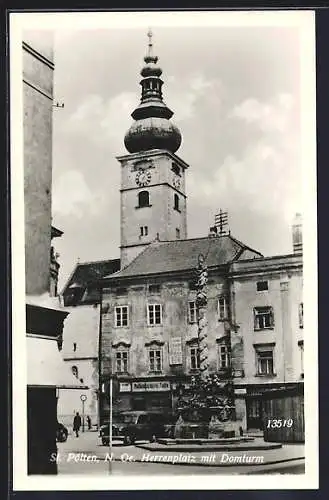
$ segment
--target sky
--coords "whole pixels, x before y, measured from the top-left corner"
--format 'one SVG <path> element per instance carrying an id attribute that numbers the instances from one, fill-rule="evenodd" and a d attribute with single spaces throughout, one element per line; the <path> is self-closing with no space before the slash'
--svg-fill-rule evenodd
<path id="1" fill-rule="evenodd" d="M 206 236 L 219 209 L 228 210 L 230 234 L 266 255 L 286 254 L 292 252 L 291 227 L 295 212 L 302 212 L 301 139 L 301 91 L 300 62 L 302 58 L 299 27 L 223 26 L 168 27 L 152 25 L 154 52 L 158 57 L 162 71 L 164 101 L 174 113 L 172 120 L 180 129 L 183 139 L 177 155 L 190 165 L 187 174 L 188 238 Z M 55 66 L 54 101 L 64 102 L 64 108 L 54 108 L 53 133 L 53 191 L 52 200 L 53 224 L 65 233 L 54 242 L 61 266 L 60 288 L 64 285 L 77 262 L 118 258 L 120 241 L 120 165 L 115 156 L 126 153 L 123 141 L 125 134 L 133 120 L 130 115 L 140 101 L 140 72 L 147 49 L 147 35 L 148 27 L 89 30 L 56 30 L 54 50 Z"/>

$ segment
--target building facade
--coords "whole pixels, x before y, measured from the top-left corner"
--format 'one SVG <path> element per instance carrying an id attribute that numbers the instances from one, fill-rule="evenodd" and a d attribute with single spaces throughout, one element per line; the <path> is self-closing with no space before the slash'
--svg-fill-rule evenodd
<path id="1" fill-rule="evenodd" d="M 81 388 L 82 384 L 76 381 L 63 362 L 59 352 L 62 346 L 63 323 L 69 313 L 61 308 L 56 293 L 59 265 L 50 240 L 59 236 L 63 233 L 51 225 L 52 151 L 53 74 L 54 69 L 52 37 L 50 32 L 24 32 L 24 40 L 22 45 L 23 57 L 23 110 L 25 238 L 26 294 L 26 341 L 27 363 L 27 414 L 28 474 L 56 474 L 57 470 L 56 462 L 50 460 L 51 454 L 57 452 L 56 440 L 57 422 L 57 400 L 59 388 Z"/>
<path id="2" fill-rule="evenodd" d="M 99 284 L 97 280 L 120 269 L 120 258 L 111 260 L 77 263 L 61 293 L 61 298 L 64 308 L 69 314 L 64 326 L 62 357 L 67 367 L 77 380 L 89 388 L 83 391 L 87 398 L 84 407 L 85 416 L 89 415 L 93 426 L 97 425 L 99 421 L 99 400 L 98 395 L 100 391 L 99 372 L 99 363 L 100 307 L 101 296 Z M 58 419 L 66 425 L 71 427 L 76 410 L 82 413 L 82 404 L 79 391 L 71 390 L 60 391 L 58 403 Z"/>
<path id="3" fill-rule="evenodd" d="M 133 262 L 121 271 L 103 279 L 101 357 L 102 381 L 105 385 L 110 375 L 114 373 L 119 381 L 119 393 L 116 410 L 133 409 L 175 410 L 181 390 L 188 392 L 192 377 L 199 369 L 197 312 L 196 307 L 195 271 L 198 255 L 207 255 L 207 264 L 209 269 L 207 318 L 208 326 L 208 352 L 209 372 L 218 373 L 223 382 L 232 379 L 232 370 L 235 366 L 235 354 L 240 361 L 239 346 L 232 350 L 230 337 L 231 331 L 229 267 L 231 262 L 246 257 L 260 258 L 261 254 L 239 242 L 229 235 L 222 236 L 163 242 L 157 241 L 148 246 Z M 103 417 L 108 412 L 106 393 L 103 399 Z"/>
<path id="4" fill-rule="evenodd" d="M 263 404 L 264 394 L 275 389 L 283 388 L 296 389 L 303 384 L 304 371 L 303 364 L 303 295 L 302 253 L 285 255 L 232 263 L 230 271 L 232 312 L 237 329 L 232 334 L 232 343 L 242 342 L 241 377 L 235 378 L 235 387 L 238 405 L 246 420 L 245 425 L 247 429 L 262 429 L 264 424 L 263 419 Z"/>

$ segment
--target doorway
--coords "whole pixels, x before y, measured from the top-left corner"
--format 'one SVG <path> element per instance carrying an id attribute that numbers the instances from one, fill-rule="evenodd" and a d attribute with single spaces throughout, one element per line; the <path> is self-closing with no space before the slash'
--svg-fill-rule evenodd
<path id="1" fill-rule="evenodd" d="M 257 398 L 250 398 L 246 399 L 247 415 L 247 429 L 258 429 L 263 430 L 263 405 L 262 401 L 259 397 Z"/>

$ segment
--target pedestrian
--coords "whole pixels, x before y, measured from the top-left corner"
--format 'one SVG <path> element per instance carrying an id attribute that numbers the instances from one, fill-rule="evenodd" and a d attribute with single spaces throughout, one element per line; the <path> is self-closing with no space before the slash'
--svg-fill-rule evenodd
<path id="1" fill-rule="evenodd" d="M 88 430 L 91 430 L 91 419 L 89 415 L 88 414 L 87 419 Z"/>
<path id="2" fill-rule="evenodd" d="M 79 412 L 78 411 L 74 417 L 73 422 L 73 431 L 75 431 L 76 435 L 76 437 L 79 437 L 79 432 L 81 425 L 81 418 L 79 414 Z"/>

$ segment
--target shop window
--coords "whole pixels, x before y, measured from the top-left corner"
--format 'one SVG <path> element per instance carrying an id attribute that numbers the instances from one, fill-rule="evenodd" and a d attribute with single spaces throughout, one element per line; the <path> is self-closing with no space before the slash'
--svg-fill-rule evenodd
<path id="1" fill-rule="evenodd" d="M 197 320 L 197 311 L 196 302 L 194 301 L 189 301 L 188 305 L 189 307 L 188 311 L 189 315 L 189 322 L 191 323 L 195 323 Z"/>
<path id="2" fill-rule="evenodd" d="M 129 351 L 127 350 L 118 350 L 116 353 L 116 363 L 115 365 L 116 369 L 116 373 L 128 373 L 129 369 Z"/>
<path id="3" fill-rule="evenodd" d="M 150 205 L 149 200 L 149 192 L 147 191 L 142 191 L 138 193 L 138 206 L 139 208 L 148 206 Z"/>
<path id="4" fill-rule="evenodd" d="M 128 311 L 128 306 L 116 306 L 115 309 L 115 326 L 118 327 L 127 327 L 128 325 L 129 316 Z"/>
<path id="5" fill-rule="evenodd" d="M 256 287 L 258 292 L 263 291 L 267 291 L 268 289 L 268 281 L 260 281 L 256 283 Z"/>
<path id="6" fill-rule="evenodd" d="M 160 304 L 149 304 L 148 307 L 148 324 L 152 326 L 155 325 L 161 325 L 162 323 L 162 305 Z"/>
<path id="7" fill-rule="evenodd" d="M 274 360 L 273 347 L 267 346 L 263 347 L 255 347 L 256 351 L 256 358 L 257 376 L 274 376 Z"/>
<path id="8" fill-rule="evenodd" d="M 228 308 L 227 297 L 223 295 L 218 298 L 218 305 L 217 303 L 218 311 L 218 316 L 219 320 L 224 320 L 228 318 Z"/>
<path id="9" fill-rule="evenodd" d="M 149 371 L 153 373 L 161 373 L 162 371 L 162 348 L 152 348 L 148 350 L 149 360 Z"/>
<path id="10" fill-rule="evenodd" d="M 269 306 L 265 306 L 267 307 L 255 307 L 254 310 L 254 330 L 259 330 L 270 329 L 274 327 L 274 317 L 273 308 Z"/>
<path id="11" fill-rule="evenodd" d="M 225 344 L 222 344 L 218 345 L 218 369 L 226 369 L 230 367 L 230 353 L 229 346 Z"/>

